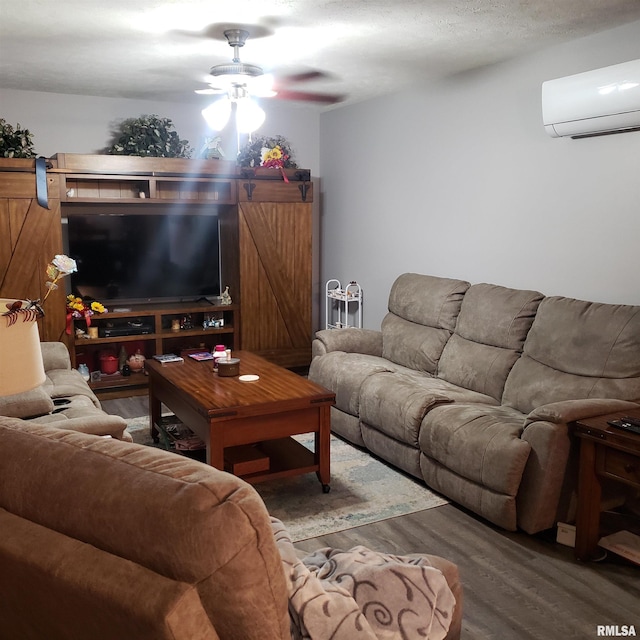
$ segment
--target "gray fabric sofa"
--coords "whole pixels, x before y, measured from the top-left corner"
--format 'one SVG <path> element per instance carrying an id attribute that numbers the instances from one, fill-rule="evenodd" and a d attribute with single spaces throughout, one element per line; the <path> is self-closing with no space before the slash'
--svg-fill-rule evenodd
<path id="1" fill-rule="evenodd" d="M 354 328 L 318 331 L 314 343 L 309 378 L 336 392 L 336 405 L 332 409 L 332 431 L 425 482 L 430 487 L 503 528 L 534 533 L 554 526 L 558 519 L 569 518 L 575 485 L 574 446 L 569 424 L 577 419 L 640 407 L 640 306 L 603 304 L 560 297 L 547 297 L 538 292 L 409 273 L 399 276 L 390 290 L 388 310 L 380 331 Z"/>
<path id="2" fill-rule="evenodd" d="M 0 416 L 28 419 L 32 423 L 47 424 L 59 428 L 78 431 L 95 435 L 109 435 L 118 439 L 132 440 L 126 429 L 126 421 L 119 416 L 109 415 L 102 410 L 99 400 L 77 370 L 72 369 L 68 350 L 62 342 L 42 342 L 41 347 L 46 378 L 42 385 L 30 391 L 7 396 L 0 396 Z"/>

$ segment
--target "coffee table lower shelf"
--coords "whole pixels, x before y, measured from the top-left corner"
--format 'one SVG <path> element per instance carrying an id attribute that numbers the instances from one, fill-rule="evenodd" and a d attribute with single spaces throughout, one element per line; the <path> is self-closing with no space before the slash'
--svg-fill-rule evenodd
<path id="1" fill-rule="evenodd" d="M 290 437 L 271 440 L 256 443 L 256 447 L 269 458 L 269 469 L 252 473 L 238 475 L 248 483 L 256 483 L 268 480 L 288 477 L 320 471 L 316 455 L 306 447 Z M 329 484 L 322 484 L 323 492 L 328 493 L 330 489 Z"/>

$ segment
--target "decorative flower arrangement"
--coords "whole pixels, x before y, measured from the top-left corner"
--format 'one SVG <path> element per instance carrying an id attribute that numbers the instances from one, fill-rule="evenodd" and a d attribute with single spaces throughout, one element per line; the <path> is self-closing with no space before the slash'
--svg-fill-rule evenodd
<path id="1" fill-rule="evenodd" d="M 8 326 L 15 323 L 20 315 L 24 321 L 34 321 L 45 316 L 42 306 L 52 291 L 58 288 L 57 283 L 60 279 L 77 271 L 76 262 L 72 259 L 65 255 L 56 255 L 52 261 L 47 266 L 46 273 L 48 280 L 45 284 L 48 289 L 42 301 L 38 300 L 28 300 L 27 306 L 22 307 L 22 300 L 17 300 L 10 305 L 7 305 L 8 311 L 2 314 L 7 317 Z"/>
<path id="2" fill-rule="evenodd" d="M 79 297 L 72 294 L 67 295 L 67 322 L 66 333 L 71 335 L 71 322 L 72 318 L 84 318 L 88 328 L 91 324 L 91 316 L 95 314 L 101 314 L 109 311 L 103 304 L 97 301 L 86 301 Z"/>
<path id="3" fill-rule="evenodd" d="M 262 157 L 261 166 L 269 168 L 284 168 L 285 163 L 290 157 L 283 151 L 282 146 L 278 145 L 272 148 L 262 147 Z"/>
<path id="4" fill-rule="evenodd" d="M 282 136 L 268 137 L 262 136 L 248 141 L 240 151 L 237 158 L 237 164 L 242 167 L 252 167 L 291 168 L 297 168 L 289 142 Z"/>

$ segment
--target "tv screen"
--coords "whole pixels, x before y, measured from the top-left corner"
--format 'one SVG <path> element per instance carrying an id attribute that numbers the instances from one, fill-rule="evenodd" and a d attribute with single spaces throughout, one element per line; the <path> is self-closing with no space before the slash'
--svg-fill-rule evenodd
<path id="1" fill-rule="evenodd" d="M 78 272 L 71 275 L 71 286 L 74 294 L 103 302 L 178 301 L 192 301 L 203 297 L 218 296 L 220 292 L 219 236 L 217 216 L 208 214 L 113 214 L 82 213 L 68 215 L 68 255 L 77 261 Z"/>

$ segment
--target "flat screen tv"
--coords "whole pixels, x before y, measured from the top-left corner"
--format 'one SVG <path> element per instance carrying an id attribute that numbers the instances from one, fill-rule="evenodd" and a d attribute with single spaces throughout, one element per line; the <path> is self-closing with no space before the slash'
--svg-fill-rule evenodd
<path id="1" fill-rule="evenodd" d="M 157 214 L 153 213 L 141 214 L 95 213 L 70 213 L 67 226 L 68 255 L 77 261 L 78 271 L 69 277 L 73 294 L 107 303 L 189 301 L 220 295 L 220 269 L 218 216 L 209 214 Z"/>

